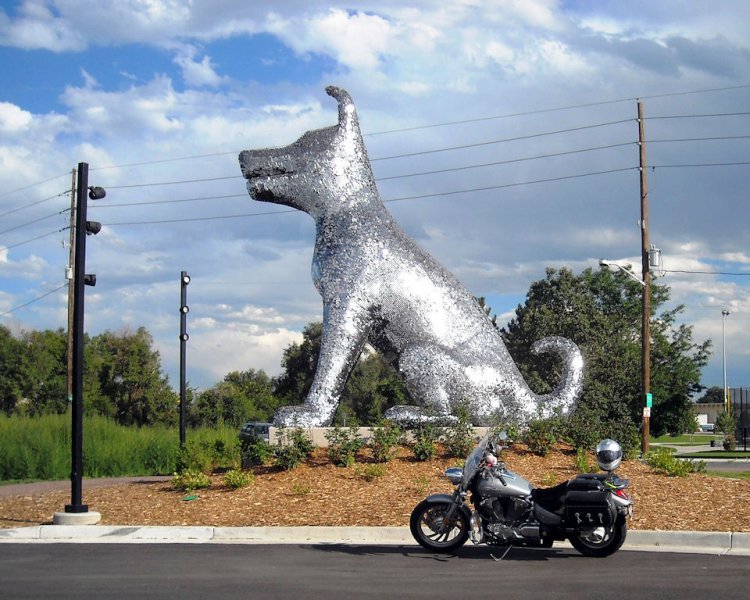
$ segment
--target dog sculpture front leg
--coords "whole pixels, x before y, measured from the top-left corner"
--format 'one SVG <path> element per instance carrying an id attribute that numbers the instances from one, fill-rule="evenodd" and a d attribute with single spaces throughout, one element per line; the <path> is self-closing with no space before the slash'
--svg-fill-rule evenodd
<path id="1" fill-rule="evenodd" d="M 329 425 L 333 419 L 350 370 L 363 348 L 370 328 L 367 310 L 352 303 L 343 306 L 340 299 L 324 302 L 323 334 L 317 368 L 313 383 L 303 405 L 282 407 L 276 413 L 274 421 L 277 426 L 290 426 L 317 427 Z"/>

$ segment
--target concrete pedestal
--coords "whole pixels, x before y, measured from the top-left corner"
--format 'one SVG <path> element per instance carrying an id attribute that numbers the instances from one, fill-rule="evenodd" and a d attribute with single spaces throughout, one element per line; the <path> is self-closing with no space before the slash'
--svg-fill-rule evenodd
<path id="1" fill-rule="evenodd" d="M 101 517 L 100 512 L 90 511 L 78 513 L 60 512 L 53 513 L 53 525 L 95 525 L 100 521 Z"/>

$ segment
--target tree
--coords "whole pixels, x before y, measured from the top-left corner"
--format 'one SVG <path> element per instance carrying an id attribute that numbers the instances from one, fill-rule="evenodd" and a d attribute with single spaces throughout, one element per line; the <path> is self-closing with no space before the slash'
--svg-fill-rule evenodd
<path id="1" fill-rule="evenodd" d="M 716 386 L 712 386 L 706 390 L 703 396 L 696 401 L 699 403 L 719 403 L 723 404 L 725 401 L 724 390 L 720 387 Z"/>
<path id="2" fill-rule="evenodd" d="M 538 393 L 548 393 L 560 378 L 561 365 L 556 357 L 531 355 L 530 347 L 534 341 L 550 335 L 560 335 L 575 341 L 582 350 L 585 361 L 584 389 L 572 419 L 594 439 L 603 433 L 632 438 L 634 430 L 640 422 L 643 404 L 641 389 L 641 286 L 622 272 L 584 270 L 578 277 L 567 269 L 547 269 L 545 279 L 532 283 L 524 304 L 517 307 L 515 316 L 501 332 L 508 348 L 529 385 Z M 684 308 L 678 307 L 654 318 L 655 313 L 669 298 L 668 286 L 651 284 L 652 325 L 651 330 L 651 385 L 654 398 L 651 427 L 655 435 L 683 427 L 692 392 L 700 391 L 700 374 L 708 359 L 710 340 L 697 345 L 692 340 L 692 329 L 687 325 L 675 326 L 675 318 Z"/>
<path id="3" fill-rule="evenodd" d="M 90 376 L 88 395 L 84 399 L 88 405 L 126 425 L 134 424 L 139 426 L 159 422 L 175 422 L 178 408 L 178 397 L 169 387 L 168 379 L 162 372 L 160 354 L 152 349 L 153 339 L 144 327 L 140 327 L 134 334 L 127 331 L 116 334 L 108 331 L 93 338 L 87 346 L 86 370 Z"/>
<path id="4" fill-rule="evenodd" d="M 263 370 L 251 370 L 241 372 L 237 371 L 231 372 L 225 376 L 223 381 L 198 395 L 197 399 L 193 408 L 194 421 L 204 425 L 216 425 L 221 423 L 237 427 L 247 420 L 264 421 L 269 421 L 272 417 L 278 403 L 272 392 L 271 380 Z"/>
<path id="5" fill-rule="evenodd" d="M 68 402 L 67 369 L 67 335 L 64 329 L 60 328 L 55 331 L 49 330 L 24 333 L 23 340 L 26 346 L 28 373 L 24 394 L 28 402 L 27 408 L 28 414 L 39 415 L 49 413 L 61 414 L 67 410 Z"/>
<path id="6" fill-rule="evenodd" d="M 322 323 L 314 322 L 307 325 L 303 330 L 303 340 L 301 344 L 293 343 L 284 350 L 282 358 L 283 373 L 274 379 L 274 394 L 279 400 L 281 406 L 299 404 L 303 402 L 312 384 L 317 365 L 322 339 Z"/>
<path id="7" fill-rule="evenodd" d="M 0 410 L 9 415 L 22 406 L 24 397 L 24 388 L 28 386 L 29 376 L 24 343 L 14 337 L 7 327 L 0 325 Z"/>

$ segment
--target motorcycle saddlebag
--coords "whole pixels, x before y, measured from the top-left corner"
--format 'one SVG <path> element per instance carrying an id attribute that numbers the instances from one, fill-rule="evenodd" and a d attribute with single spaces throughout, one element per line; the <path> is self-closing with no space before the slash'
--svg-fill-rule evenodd
<path id="1" fill-rule="evenodd" d="M 574 528 L 607 527 L 613 525 L 616 517 L 616 512 L 609 499 L 609 492 L 596 490 L 572 490 L 567 493 L 564 505 L 564 517 L 567 525 Z"/>

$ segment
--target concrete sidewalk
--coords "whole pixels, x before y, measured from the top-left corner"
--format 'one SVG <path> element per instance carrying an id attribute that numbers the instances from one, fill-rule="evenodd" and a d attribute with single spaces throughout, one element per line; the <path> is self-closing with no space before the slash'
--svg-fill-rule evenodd
<path id="1" fill-rule="evenodd" d="M 357 545 L 393 545 L 416 546 L 408 527 L 209 527 L 193 526 L 189 527 L 73 525 L 42 525 L 0 530 L 0 543 L 191 543 L 234 544 L 334 544 Z M 623 550 L 679 552 L 720 555 L 728 554 L 750 556 L 750 533 L 713 532 L 643 531 L 629 531 Z M 555 547 L 571 547 L 568 543 L 557 543 Z"/>

